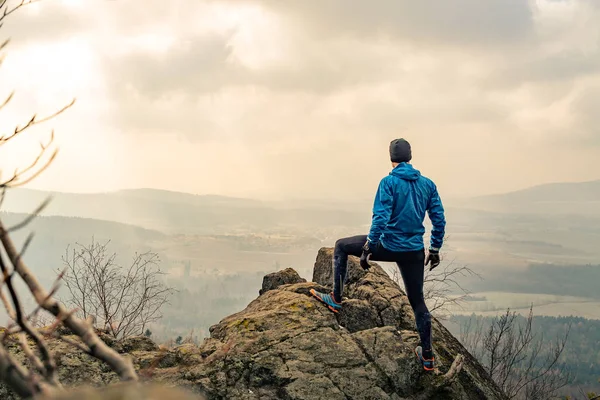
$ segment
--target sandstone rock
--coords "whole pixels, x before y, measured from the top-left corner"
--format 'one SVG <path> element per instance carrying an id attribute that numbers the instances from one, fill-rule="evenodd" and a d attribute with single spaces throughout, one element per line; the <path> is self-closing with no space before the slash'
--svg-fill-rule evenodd
<path id="1" fill-rule="evenodd" d="M 225 318 L 210 329 L 210 335 L 201 346 L 186 345 L 168 350 L 160 350 L 136 338 L 127 345 L 119 342 L 111 345 L 133 350 L 126 355 L 131 357 L 143 380 L 179 387 L 210 400 L 232 399 L 247 400 L 381 399 L 385 400 L 428 399 L 505 400 L 505 397 L 479 364 L 439 322 L 433 321 L 434 348 L 441 374 L 446 373 L 459 353 L 464 356 L 463 367 L 450 384 L 443 375 L 424 373 L 412 351 L 418 342 L 413 315 L 405 295 L 380 266 L 375 265 L 367 272 L 360 267 L 355 257 L 350 257 L 348 280 L 344 295 L 342 313 L 334 314 L 310 295 L 309 289 L 326 290 L 331 286 L 331 267 L 332 249 L 320 249 L 311 282 L 293 282 L 297 274 L 287 271 L 268 279 L 260 296 L 239 312 Z M 116 376 L 100 363 L 59 342 L 51 341 L 52 350 L 60 356 L 60 378 L 65 385 L 74 386 L 85 384 L 100 386 L 116 382 Z M 11 345 L 10 351 L 23 361 L 23 356 L 17 346 Z M 0 386 L 0 399 L 13 399 L 7 391 Z"/>
<path id="2" fill-rule="evenodd" d="M 261 290 L 259 292 L 259 296 L 267 292 L 267 291 L 276 289 L 283 285 L 291 284 L 300 283 L 306 282 L 306 280 L 300 277 L 298 273 L 292 268 L 288 268 L 286 269 L 269 274 L 264 277 Z"/>
<path id="3" fill-rule="evenodd" d="M 129 337 L 120 342 L 119 343 L 119 352 L 128 353 L 135 351 L 158 351 L 160 347 L 149 338 L 144 336 L 132 336 L 134 337 Z"/>

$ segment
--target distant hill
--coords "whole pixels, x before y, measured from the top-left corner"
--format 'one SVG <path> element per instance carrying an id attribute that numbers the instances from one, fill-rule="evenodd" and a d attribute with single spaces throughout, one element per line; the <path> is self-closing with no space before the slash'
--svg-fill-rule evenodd
<path id="1" fill-rule="evenodd" d="M 349 226 L 362 225 L 370 221 L 370 212 L 368 208 L 353 210 L 349 207 L 343 208 L 326 203 L 312 202 L 308 205 L 302 206 L 297 203 L 278 203 L 219 196 L 196 195 L 153 189 L 135 189 L 104 193 L 96 193 L 88 194 L 49 192 L 27 189 L 13 189 L 7 195 L 3 209 L 12 212 L 28 213 L 32 211 L 51 194 L 52 201 L 43 214 L 48 215 L 73 216 L 128 223 L 169 233 L 184 233 L 199 234 L 230 233 L 234 231 L 260 231 L 293 226 L 297 228 L 319 228 L 325 226 Z"/>
<path id="2" fill-rule="evenodd" d="M 67 246 L 73 245 L 78 242 L 85 245 L 91 243 L 92 237 L 99 242 L 111 241 L 110 250 L 124 255 L 131 253 L 149 250 L 151 244 L 161 242 L 167 239 L 166 235 L 160 232 L 116 222 L 71 217 L 53 216 L 39 216 L 23 229 L 15 231 L 12 236 L 18 246 L 23 244 L 27 236 L 31 233 L 35 235 L 31 244 L 24 256 L 25 261 L 31 266 L 35 273 L 47 283 L 49 279 L 55 276 L 54 271 L 61 266 L 61 258 L 65 253 Z M 13 226 L 26 218 L 27 214 L 0 212 L 0 217 L 7 227 Z"/>
<path id="3" fill-rule="evenodd" d="M 247 247 L 257 251 L 263 244 L 247 235 L 285 236 L 316 239 L 325 243 L 333 243 L 340 237 L 367 232 L 371 221 L 371 204 L 346 198 L 341 201 L 304 200 L 273 202 L 222 196 L 197 195 L 154 189 L 136 189 L 87 194 L 47 192 L 27 189 L 15 189 L 8 192 L 3 209 L 8 211 L 24 213 L 34 210 L 49 194 L 54 197 L 43 215 L 70 216 L 130 224 L 171 235 L 189 235 L 195 239 L 173 236 L 160 244 L 160 248 L 173 257 L 179 257 L 180 243 L 194 241 L 195 248 L 201 248 L 197 242 L 208 236 L 229 235 L 244 237 L 231 250 L 241 250 Z M 597 259 L 599 251 L 595 245 L 600 239 L 600 206 L 596 190 L 600 191 L 600 181 L 592 182 L 544 185 L 516 192 L 454 201 L 450 199 L 444 201 L 448 223 L 446 250 L 451 251 L 464 261 L 477 263 L 484 259 L 488 266 L 491 260 L 498 265 L 535 261 L 582 263 Z M 274 242 L 266 247 L 273 251 L 284 242 Z M 299 244 L 292 240 L 292 248 L 298 249 Z M 205 248 L 203 257 L 213 253 Z M 426 228 L 431 226 L 426 219 Z"/>
<path id="4" fill-rule="evenodd" d="M 93 234 L 98 240 L 111 239 L 117 241 L 122 241 L 132 243 L 138 243 L 159 240 L 163 240 L 168 237 L 166 234 L 156 231 L 132 225 L 110 221 L 98 220 L 86 218 L 57 216 L 38 216 L 31 221 L 31 223 L 24 228 L 14 232 L 15 237 L 21 236 L 25 237 L 29 232 L 33 232 L 37 235 L 51 235 L 56 240 L 80 240 L 83 238 L 91 238 Z M 27 214 L 15 213 L 0 211 L 0 217 L 5 225 L 9 227 L 22 221 L 28 216 Z"/>
<path id="5" fill-rule="evenodd" d="M 516 214 L 560 214 L 583 215 L 600 217 L 600 180 L 595 181 L 566 183 L 554 183 L 541 185 L 522 190 L 502 194 L 482 196 L 472 198 L 452 201 L 454 206 L 496 212 Z"/>

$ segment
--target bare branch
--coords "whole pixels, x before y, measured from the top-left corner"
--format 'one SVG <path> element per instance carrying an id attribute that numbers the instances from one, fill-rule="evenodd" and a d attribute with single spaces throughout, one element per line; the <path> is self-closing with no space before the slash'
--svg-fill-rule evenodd
<path id="1" fill-rule="evenodd" d="M 0 110 L 2 110 L 12 99 L 14 95 L 14 91 L 7 96 L 7 97 L 1 105 L 0 103 Z M 4 45 L 8 43 L 8 41 L 6 41 L 1 45 L 0 46 L 0 51 L 4 46 Z"/>
<path id="2" fill-rule="evenodd" d="M 137 376 L 130 360 L 123 358 L 115 351 L 102 342 L 94 332 L 92 327 L 84 321 L 69 313 L 65 306 L 48 294 L 35 277 L 19 255 L 14 244 L 1 220 L 0 223 L 0 241 L 6 253 L 10 259 L 16 273 L 22 278 L 33 295 L 38 304 L 44 309 L 58 318 L 68 314 L 64 321 L 64 325 L 68 327 L 73 333 L 81 338 L 90 350 L 91 354 L 95 357 L 106 363 L 125 381 L 137 381 Z"/>
<path id="3" fill-rule="evenodd" d="M 8 353 L 4 346 L 0 346 L 0 378 L 9 385 L 14 392 L 23 397 L 26 398 L 32 397 L 34 393 L 46 392 L 42 389 L 43 383 L 32 383 L 27 371 L 12 355 Z"/>
<path id="4" fill-rule="evenodd" d="M 473 328 L 472 322 L 461 328 L 461 342 L 482 364 L 494 380 L 510 399 L 524 398 L 532 400 L 544 400 L 550 398 L 561 388 L 568 384 L 571 379 L 570 373 L 559 369 L 559 363 L 569 335 L 570 327 L 568 327 L 564 335 L 557 337 L 554 343 L 545 340 L 543 334 L 536 334 L 533 329 L 533 307 L 530 307 L 529 315 L 523 320 L 514 312 L 507 309 L 505 313 L 492 319 L 490 324 L 485 330 L 483 326 L 484 319 L 479 316 Z"/>
<path id="5" fill-rule="evenodd" d="M 6 6 L 7 0 L 1 0 L 0 3 L 0 10 L 4 10 L 0 13 L 0 29 L 3 25 L 3 20 L 8 16 L 23 7 L 27 5 L 41 1 L 42 0 L 21 0 L 21 2 L 13 7 L 14 8 L 10 8 Z"/>
<path id="6" fill-rule="evenodd" d="M 5 308 L 9 317 L 14 320 L 16 316 L 12 307 L 8 301 L 1 285 L 0 288 L 0 300 L 2 301 L 3 305 Z M 5 283 L 3 281 L 2 285 Z"/>
<path id="7" fill-rule="evenodd" d="M 437 398 L 436 393 L 437 392 L 452 384 L 455 380 L 457 376 L 461 371 L 464 363 L 464 357 L 462 354 L 458 354 L 451 365 L 451 366 L 446 374 L 440 376 L 430 384 L 421 392 L 414 398 L 417 400 L 424 400 L 433 398 Z"/>
<path id="8" fill-rule="evenodd" d="M 50 157 L 45 163 L 38 167 L 42 158 L 45 154 L 47 150 L 54 140 L 54 132 L 52 131 L 50 139 L 46 144 L 40 143 L 41 148 L 35 159 L 23 170 L 16 170 L 10 178 L 5 181 L 0 181 L 0 187 L 4 188 L 9 187 L 15 187 L 22 186 L 30 182 L 37 177 L 44 171 L 45 171 L 54 160 L 59 150 L 54 150 Z M 29 177 L 23 178 L 23 175 L 37 168 Z M 0 140 L 0 146 L 4 143 Z"/>
<path id="9" fill-rule="evenodd" d="M 439 319 L 445 318 L 450 307 L 460 307 L 465 300 L 471 293 L 458 280 L 467 277 L 475 277 L 482 279 L 481 275 L 465 265 L 455 265 L 455 260 L 451 260 L 450 262 L 431 271 L 427 271 L 424 280 L 424 295 L 429 311 Z M 394 267 L 391 272 L 391 277 L 399 286 L 403 287 L 403 281 L 399 269 Z"/>
<path id="10" fill-rule="evenodd" d="M 27 341 L 27 337 L 25 333 L 21 333 L 18 335 L 19 339 L 20 345 L 24 353 L 33 365 L 40 373 L 45 374 L 44 366 L 38 357 L 34 354 L 29 345 Z"/>
<path id="11" fill-rule="evenodd" d="M 18 125 L 10 135 L 4 135 L 0 136 L 0 145 L 1 145 L 9 141 L 33 126 L 50 120 L 58 116 L 71 107 L 75 104 L 76 99 L 73 99 L 70 103 L 63 107 L 59 110 L 43 118 L 38 119 L 35 113 L 30 120 L 26 124 L 20 127 Z"/>
<path id="12" fill-rule="evenodd" d="M 10 39 L 6 39 L 5 41 L 0 44 L 0 51 L 1 51 L 10 43 Z M 1 1 L 0 2 L 0 10 L 4 7 L 4 3 L 5 4 L 7 0 L 3 0 Z"/>
<path id="13" fill-rule="evenodd" d="M 13 327 L 3 330 L 0 346 L 0 380 L 4 381 L 19 396 L 29 398 L 51 393 L 54 388 L 61 388 L 57 375 L 54 359 L 47 346 L 41 332 L 34 327 L 39 311 L 44 310 L 54 316 L 54 321 L 47 330 L 47 334 L 54 334 L 57 326 L 61 323 L 83 342 L 77 347 L 107 364 L 124 381 L 138 382 L 138 378 L 130 360 L 121 356 L 99 339 L 91 324 L 78 318 L 75 310 L 70 311 L 54 297 L 64 273 L 60 273 L 55 283 L 49 292 L 44 289 L 23 260 L 23 256 L 34 235 L 29 235 L 20 253 L 9 234 L 26 226 L 46 207 L 50 199 L 48 199 L 23 221 L 7 229 L 0 219 L 0 269 L 2 274 L 0 288 L 0 298 L 9 315 L 14 320 Z M 0 180 L 0 207 L 7 189 L 24 185 L 32 181 L 54 161 L 58 150 L 49 151 L 54 142 L 54 130 L 48 141 L 40 143 L 40 150 L 32 162 L 23 169 L 16 169 L 11 177 Z M 75 98 L 70 103 L 48 116 L 41 118 L 34 114 L 25 124 L 18 126 L 8 134 L 0 135 L 0 148 L 29 129 L 56 117 L 74 105 Z M 17 276 L 21 278 L 37 303 L 37 307 L 30 315 L 26 317 L 13 282 Z M 19 343 L 23 351 L 33 368 L 30 372 L 9 354 L 4 344 L 13 333 L 18 333 Z M 0 0 L 0 28 L 5 18 L 24 6 L 40 0 L 22 0 L 12 8 L 7 5 L 7 0 Z M 0 105 L 0 111 L 12 100 L 14 93 L 10 93 Z M 37 346 L 38 354 L 30 347 L 29 338 Z M 0 44 L 0 52 L 10 42 L 6 40 Z M 3 291 L 6 285 L 9 296 Z"/>
<path id="14" fill-rule="evenodd" d="M 2 206 L 5 198 L 6 190 L 8 188 L 4 187 L 1 187 L 0 190 L 0 210 Z"/>
<path id="15" fill-rule="evenodd" d="M 451 381 L 459 374 L 462 369 L 464 362 L 464 357 L 460 353 L 455 359 L 447 373 L 445 374 L 445 378 L 447 381 Z"/>
<path id="16" fill-rule="evenodd" d="M 34 219 L 44 210 L 51 201 L 50 195 L 34 212 L 30 214 L 21 222 L 7 229 L 8 233 L 18 230 L 24 227 L 30 223 Z M 30 243 L 33 238 L 33 233 L 30 233 L 21 252 L 22 254 L 26 250 Z"/>
<path id="17" fill-rule="evenodd" d="M 4 282 L 7 287 L 13 303 L 14 312 L 16 317 L 15 321 L 24 332 L 33 339 L 42 357 L 43 363 L 41 371 L 49 384 L 56 387 L 60 387 L 56 372 L 56 366 L 47 346 L 41 336 L 24 318 L 22 309 L 19 298 L 12 282 L 13 275 L 8 273 L 8 269 L 1 255 L 0 256 L 0 269 L 4 276 Z M 4 338 L 8 337 L 9 330 L 7 329 L 4 334 Z M 23 350 L 28 351 L 25 347 Z"/>
<path id="18" fill-rule="evenodd" d="M 55 295 L 60 287 L 60 284 L 65 272 L 64 269 L 57 277 L 51 289 L 48 294 L 48 297 L 44 302 Z M 37 318 L 36 317 L 42 308 L 39 304 L 36 308 L 27 318 L 29 320 L 33 320 L 31 319 Z"/>
<path id="19" fill-rule="evenodd" d="M 56 337 L 65 342 L 85 353 L 91 356 L 93 356 L 92 352 L 91 351 L 88 347 L 83 344 L 64 336 L 60 335 L 56 335 Z"/>
<path id="20" fill-rule="evenodd" d="M 83 318 L 94 316 L 97 326 L 107 329 L 110 334 L 116 338 L 121 339 L 132 335 L 141 334 L 147 325 L 161 317 L 160 310 L 174 290 L 164 284 L 160 278 L 163 274 L 158 267 L 159 258 L 157 254 L 149 252 L 136 254 L 128 268 L 123 268 L 116 263 L 116 254 L 108 252 L 107 243 L 97 243 L 92 237 L 92 242 L 88 245 L 77 244 L 71 253 L 67 250 L 63 260 L 66 272 L 63 280 L 70 293 L 68 301 L 70 305 L 79 308 Z"/>

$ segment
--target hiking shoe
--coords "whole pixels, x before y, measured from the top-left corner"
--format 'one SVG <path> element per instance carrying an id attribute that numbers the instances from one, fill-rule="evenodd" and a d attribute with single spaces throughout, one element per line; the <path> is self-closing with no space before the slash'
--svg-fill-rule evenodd
<path id="1" fill-rule="evenodd" d="M 419 361 L 422 365 L 425 371 L 433 371 L 434 369 L 434 356 L 430 359 L 424 359 L 423 356 L 423 350 L 421 346 L 419 346 L 415 348 L 415 353 Z"/>
<path id="2" fill-rule="evenodd" d="M 333 293 L 328 294 L 315 291 L 314 289 L 311 289 L 310 292 L 313 296 L 328 307 L 332 312 L 337 313 L 341 310 L 342 306 L 341 307 L 341 303 L 336 302 L 333 297 Z"/>

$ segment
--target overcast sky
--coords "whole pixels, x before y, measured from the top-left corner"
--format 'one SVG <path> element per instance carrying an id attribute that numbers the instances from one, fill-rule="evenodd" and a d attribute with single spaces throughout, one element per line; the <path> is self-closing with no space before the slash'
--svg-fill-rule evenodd
<path id="1" fill-rule="evenodd" d="M 0 94 L 17 91 L 11 106 L 3 110 L 0 127 L 8 129 L 36 112 L 44 116 L 76 97 L 78 102 L 68 112 L 1 151 L 0 168 L 22 164 L 37 150 L 35 142 L 55 127 L 60 152 L 56 163 L 30 187 L 69 191 L 98 191 L 142 187 L 263 198 L 371 198 L 380 179 L 390 171 L 388 144 L 395 137 L 405 137 L 413 144 L 414 166 L 437 183 L 443 196 L 472 195 L 507 191 L 547 182 L 600 179 L 600 2 L 593 0 L 570 1 L 546 0 L 377 0 L 318 0 L 294 1 L 268 0 L 44 0 L 9 16 L 0 32 L 2 38 L 11 37 L 0 72 Z"/>

